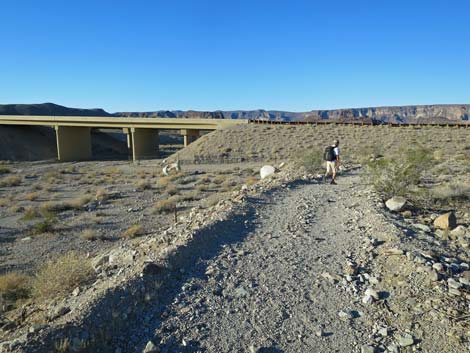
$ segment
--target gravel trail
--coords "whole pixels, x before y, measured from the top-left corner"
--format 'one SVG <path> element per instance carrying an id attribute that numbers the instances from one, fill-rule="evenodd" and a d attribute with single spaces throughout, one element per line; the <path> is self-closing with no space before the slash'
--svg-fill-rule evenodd
<path id="1" fill-rule="evenodd" d="M 248 233 L 240 241 L 224 246 L 217 255 L 194 267 L 193 272 L 162 316 L 162 323 L 156 328 L 154 340 L 163 352 L 359 352 L 370 336 L 370 326 L 356 297 L 337 281 L 334 274 L 343 274 L 347 261 L 353 261 L 364 252 L 362 238 L 371 219 L 364 219 L 368 211 L 357 175 L 339 178 L 338 185 L 305 184 L 276 192 L 260 201 Z M 248 225 L 240 223 L 240 229 Z"/>

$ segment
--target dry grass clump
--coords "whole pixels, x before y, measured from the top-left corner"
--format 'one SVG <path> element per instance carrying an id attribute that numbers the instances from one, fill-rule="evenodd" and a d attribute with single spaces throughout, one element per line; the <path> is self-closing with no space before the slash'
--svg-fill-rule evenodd
<path id="1" fill-rule="evenodd" d="M 23 206 L 19 205 L 14 205 L 9 208 L 9 212 L 14 213 L 19 213 L 24 211 L 26 209 Z"/>
<path id="2" fill-rule="evenodd" d="M 164 177 L 160 177 L 162 178 L 158 179 L 157 184 L 158 187 L 165 188 L 171 183 L 171 178 L 166 176 Z"/>
<path id="3" fill-rule="evenodd" d="M 0 180 L 0 187 L 6 187 L 19 186 L 21 183 L 22 179 L 18 176 L 8 176 L 10 177 L 5 177 L 1 179 Z"/>
<path id="4" fill-rule="evenodd" d="M 25 299 L 29 297 L 30 293 L 30 278 L 23 274 L 15 272 L 12 272 L 0 275 L 0 297 L 9 302 L 14 303 L 21 299 Z"/>
<path id="5" fill-rule="evenodd" d="M 220 175 L 216 176 L 213 180 L 213 183 L 217 185 L 219 185 L 226 181 L 226 176 L 224 175 Z"/>
<path id="6" fill-rule="evenodd" d="M 24 197 L 26 200 L 33 201 L 37 200 L 39 197 L 40 196 L 39 193 L 35 192 L 32 192 L 25 194 Z"/>
<path id="7" fill-rule="evenodd" d="M 470 187 L 467 183 L 457 182 L 449 183 L 442 186 L 435 188 L 432 192 L 432 194 L 436 200 L 445 201 L 447 202 L 452 201 L 462 200 L 460 201 L 470 200 Z"/>
<path id="8" fill-rule="evenodd" d="M 136 189 L 139 191 L 148 190 L 152 188 L 152 187 L 151 183 L 147 180 L 139 180 L 135 185 Z"/>
<path id="9" fill-rule="evenodd" d="M 167 194 L 171 196 L 179 194 L 179 190 L 174 185 L 170 184 L 166 187 L 165 191 Z"/>
<path id="10" fill-rule="evenodd" d="M 34 235 L 38 235 L 46 233 L 51 233 L 55 231 L 54 226 L 57 220 L 53 217 L 45 217 L 45 218 L 32 225 L 31 233 Z"/>
<path id="11" fill-rule="evenodd" d="M 80 197 L 70 201 L 66 203 L 67 207 L 73 209 L 80 209 L 82 208 L 91 201 L 92 197 L 89 195 L 84 195 Z"/>
<path id="12" fill-rule="evenodd" d="M 106 190 L 102 189 L 99 189 L 96 191 L 95 198 L 98 201 L 105 201 L 110 199 L 110 195 L 109 194 Z"/>
<path id="13" fill-rule="evenodd" d="M 101 238 L 98 234 L 96 230 L 90 229 L 86 229 L 81 232 L 80 237 L 85 240 L 90 241 L 94 241 Z"/>
<path id="14" fill-rule="evenodd" d="M 214 206 L 221 200 L 222 196 L 219 194 L 212 194 L 214 195 L 210 195 L 207 199 L 204 200 L 204 206 L 206 207 L 210 207 Z"/>
<path id="15" fill-rule="evenodd" d="M 46 173 L 42 176 L 42 179 L 48 183 L 53 183 L 57 181 L 58 180 L 62 179 L 62 176 L 60 172 L 56 170 L 52 171 L 50 171 Z"/>
<path id="16" fill-rule="evenodd" d="M 199 194 L 197 191 L 192 191 L 183 194 L 178 197 L 178 200 L 181 201 L 196 201 L 200 199 Z"/>
<path id="17" fill-rule="evenodd" d="M 84 285 L 93 279 L 95 273 L 89 260 L 83 256 L 75 252 L 70 252 L 56 259 L 52 259 L 46 262 L 38 271 L 32 282 L 32 290 L 35 297 L 46 299 L 61 296 L 69 293 L 78 286 Z"/>
<path id="18" fill-rule="evenodd" d="M 207 192 L 209 190 L 208 186 L 204 185 L 197 185 L 196 188 L 197 191 L 200 192 Z"/>
<path id="19" fill-rule="evenodd" d="M 250 176 L 246 179 L 245 183 L 249 186 L 254 184 L 259 180 L 254 176 Z"/>
<path id="20" fill-rule="evenodd" d="M 176 198 L 172 197 L 167 199 L 156 202 L 152 209 L 152 213 L 163 214 L 172 212 L 176 209 L 176 205 L 177 201 Z"/>
<path id="21" fill-rule="evenodd" d="M 11 169 L 5 166 L 0 166 L 0 174 L 4 174 L 11 173 Z"/>
<path id="22" fill-rule="evenodd" d="M 211 178 L 207 176 L 205 176 L 201 178 L 196 182 L 196 185 L 207 185 L 211 183 Z"/>
<path id="23" fill-rule="evenodd" d="M 122 235 L 122 237 L 129 238 L 133 238 L 144 234 L 144 228 L 143 226 L 139 224 L 135 224 L 128 228 Z"/>

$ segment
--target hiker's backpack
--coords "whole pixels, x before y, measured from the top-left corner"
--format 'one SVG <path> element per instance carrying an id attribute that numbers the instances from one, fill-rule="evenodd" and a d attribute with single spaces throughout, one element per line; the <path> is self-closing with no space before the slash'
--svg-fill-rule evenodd
<path id="1" fill-rule="evenodd" d="M 333 146 L 327 146 L 325 149 L 324 156 L 324 160 L 327 161 L 334 161 L 336 158 Z"/>

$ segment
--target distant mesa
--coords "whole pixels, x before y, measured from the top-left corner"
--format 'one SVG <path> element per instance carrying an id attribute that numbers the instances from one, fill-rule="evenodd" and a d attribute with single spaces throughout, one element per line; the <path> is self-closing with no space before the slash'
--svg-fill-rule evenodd
<path id="1" fill-rule="evenodd" d="M 227 111 L 196 111 L 190 110 L 186 111 L 176 110 L 172 111 L 166 110 L 142 112 L 123 112 L 109 113 L 102 109 L 90 109 L 70 108 L 52 103 L 45 103 L 41 104 L 12 104 L 0 105 L 0 115 L 37 115 L 60 116 L 100 116 L 162 118 L 194 118 L 217 119 L 240 119 L 282 121 L 322 121 L 326 120 L 341 121 L 385 122 L 396 123 L 456 123 L 469 122 L 470 114 L 470 104 L 429 105 L 413 106 L 375 107 L 327 110 L 314 110 L 307 112 L 292 112 L 272 110 L 253 110 L 247 111 L 243 110 Z"/>

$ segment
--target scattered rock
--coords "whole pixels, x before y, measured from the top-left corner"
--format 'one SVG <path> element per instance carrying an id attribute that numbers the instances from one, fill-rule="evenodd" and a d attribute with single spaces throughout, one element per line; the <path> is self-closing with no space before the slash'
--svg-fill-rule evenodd
<path id="1" fill-rule="evenodd" d="M 260 175 L 261 179 L 263 179 L 275 173 L 275 169 L 274 167 L 269 165 L 264 165 L 260 170 Z"/>
<path id="2" fill-rule="evenodd" d="M 448 212 L 436 218 L 433 223 L 436 228 L 444 230 L 451 230 L 455 228 L 457 224 L 457 221 L 454 213 L 452 212 Z"/>
<path id="3" fill-rule="evenodd" d="M 458 226 L 450 232 L 451 236 L 455 238 L 464 237 L 467 231 L 465 227 L 466 226 L 460 225 Z"/>
<path id="4" fill-rule="evenodd" d="M 460 289 L 463 285 L 452 278 L 449 278 L 447 282 L 449 287 L 449 288 Z"/>
<path id="5" fill-rule="evenodd" d="M 425 232 L 425 233 L 429 233 L 431 232 L 431 228 L 428 226 L 424 224 L 416 223 L 418 224 L 413 224 L 414 227 Z"/>
<path id="6" fill-rule="evenodd" d="M 405 333 L 397 337 L 397 342 L 399 346 L 404 347 L 410 346 L 414 344 L 414 339 L 412 335 L 408 333 Z"/>
<path id="7" fill-rule="evenodd" d="M 437 271 L 441 272 L 443 269 L 443 265 L 440 263 L 434 263 L 432 267 Z"/>
<path id="8" fill-rule="evenodd" d="M 143 351 L 143 353 L 160 353 L 160 349 L 151 341 L 148 341 L 148 342 L 145 347 Z"/>
<path id="9" fill-rule="evenodd" d="M 368 345 L 365 345 L 361 346 L 361 353 L 374 353 L 376 351 L 375 348 L 375 347 Z"/>
<path id="10" fill-rule="evenodd" d="M 387 200 L 385 204 L 388 209 L 393 212 L 398 212 L 403 208 L 407 201 L 404 197 L 396 196 L 398 197 L 393 197 Z"/>

